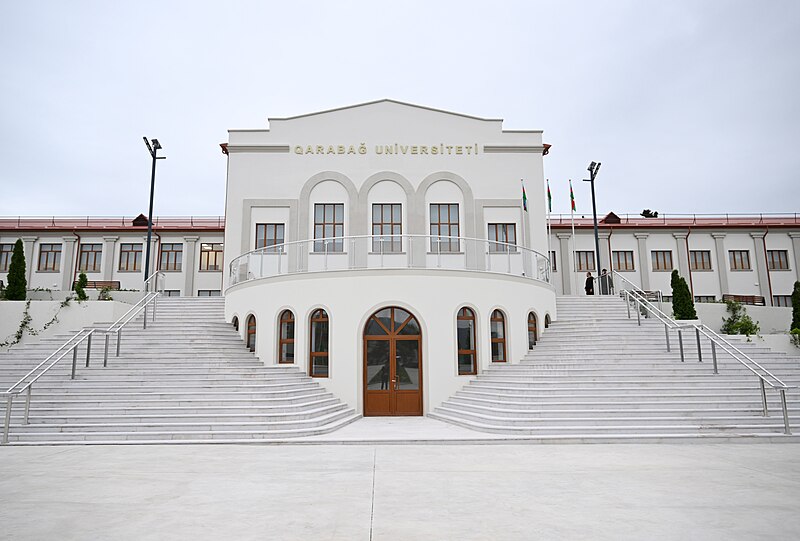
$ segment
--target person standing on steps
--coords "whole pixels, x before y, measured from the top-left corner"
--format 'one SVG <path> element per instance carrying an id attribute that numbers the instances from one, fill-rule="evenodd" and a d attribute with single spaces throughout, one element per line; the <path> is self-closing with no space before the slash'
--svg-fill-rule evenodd
<path id="1" fill-rule="evenodd" d="M 612 294 L 613 285 L 611 276 L 606 269 L 602 269 L 599 278 L 599 286 L 601 295 L 607 295 Z"/>
<path id="2" fill-rule="evenodd" d="M 587 272 L 587 277 L 585 283 L 585 287 L 586 295 L 594 295 L 594 278 L 591 273 L 592 272 Z"/>

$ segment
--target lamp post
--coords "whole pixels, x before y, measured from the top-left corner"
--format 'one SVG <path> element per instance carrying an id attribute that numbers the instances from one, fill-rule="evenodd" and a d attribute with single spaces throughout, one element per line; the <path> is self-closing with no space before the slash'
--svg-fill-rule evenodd
<path id="1" fill-rule="evenodd" d="M 592 203 L 593 213 L 594 229 L 595 247 L 597 271 L 599 271 L 600 265 L 600 258 L 599 239 L 597 215 L 596 211 L 595 192 L 594 183 L 597 173 L 599 170 L 601 163 L 592 161 L 588 168 L 590 175 L 590 179 L 583 179 L 583 181 L 590 182 L 591 186 Z"/>
<path id="2" fill-rule="evenodd" d="M 147 242 L 145 263 L 144 276 L 145 282 L 150 278 L 150 256 L 151 248 L 153 204 L 156 167 L 156 161 L 159 159 L 167 159 L 163 156 L 157 156 L 158 150 L 163 149 L 157 139 L 152 139 L 152 141 L 148 141 L 147 137 L 143 137 L 145 143 L 152 158 L 151 182 L 150 189 Z"/>

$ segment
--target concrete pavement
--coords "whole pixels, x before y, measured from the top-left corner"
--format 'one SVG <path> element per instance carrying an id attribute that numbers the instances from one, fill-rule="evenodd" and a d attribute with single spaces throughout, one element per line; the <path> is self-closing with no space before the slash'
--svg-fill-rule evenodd
<path id="1" fill-rule="evenodd" d="M 0 447 L 0 536 L 4 539 L 190 539 L 363 540 L 682 539 L 794 539 L 800 531 L 800 444 L 590 445 L 321 445 L 306 446 L 242 445 Z"/>

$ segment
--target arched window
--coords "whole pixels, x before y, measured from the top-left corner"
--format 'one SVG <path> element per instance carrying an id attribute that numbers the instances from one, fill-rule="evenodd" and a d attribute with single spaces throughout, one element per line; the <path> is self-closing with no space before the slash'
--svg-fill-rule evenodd
<path id="1" fill-rule="evenodd" d="M 312 313 L 310 320 L 310 358 L 309 362 L 310 366 L 309 373 L 311 377 L 328 377 L 329 373 L 329 321 L 327 313 L 323 309 L 318 309 Z"/>
<path id="2" fill-rule="evenodd" d="M 537 319 L 535 313 L 531 312 L 528 315 L 528 342 L 529 350 L 532 350 L 536 344 L 538 340 L 538 336 Z"/>
<path id="3" fill-rule="evenodd" d="M 506 349 L 505 326 L 505 318 L 503 313 L 499 310 L 494 310 L 491 316 L 490 322 L 491 342 L 491 348 L 492 362 L 506 362 Z"/>
<path id="4" fill-rule="evenodd" d="M 295 319 L 293 314 L 290 310 L 286 310 L 281 313 L 280 319 L 279 342 L 279 363 L 294 363 L 294 349 Z"/>
<path id="5" fill-rule="evenodd" d="M 233 328 L 237 331 L 239 330 L 239 322 L 238 317 L 234 316 L 232 320 L 232 324 Z"/>
<path id="6" fill-rule="evenodd" d="M 473 375 L 477 373 L 475 336 L 475 317 L 474 312 L 470 309 L 465 307 L 459 310 L 457 317 L 457 336 L 458 358 L 458 375 Z"/>
<path id="7" fill-rule="evenodd" d="M 248 348 L 251 352 L 255 352 L 256 342 L 256 319 L 254 315 L 250 315 L 247 320 L 247 329 L 246 344 Z"/>
<path id="8" fill-rule="evenodd" d="M 545 328 L 549 328 L 551 321 L 549 314 L 546 314 L 545 317 L 544 322 L 544 326 Z"/>

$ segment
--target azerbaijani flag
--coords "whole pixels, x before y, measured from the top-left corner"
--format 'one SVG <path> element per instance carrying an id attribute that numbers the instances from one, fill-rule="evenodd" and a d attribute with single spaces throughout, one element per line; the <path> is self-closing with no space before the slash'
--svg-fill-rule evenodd
<path id="1" fill-rule="evenodd" d="M 525 190 L 524 184 L 524 180 L 522 179 L 521 178 L 522 188 L 522 196 L 523 210 L 527 212 L 527 196 Z"/>
<path id="2" fill-rule="evenodd" d="M 549 185 L 549 179 L 547 179 L 547 190 L 548 208 L 548 212 L 552 212 L 552 197 Z"/>
<path id="3" fill-rule="evenodd" d="M 571 182 L 571 179 L 569 180 L 570 190 L 571 208 L 572 212 L 575 212 L 576 208 L 574 195 Z"/>

